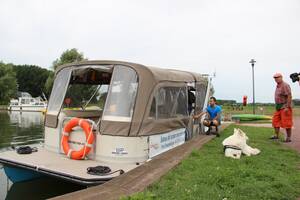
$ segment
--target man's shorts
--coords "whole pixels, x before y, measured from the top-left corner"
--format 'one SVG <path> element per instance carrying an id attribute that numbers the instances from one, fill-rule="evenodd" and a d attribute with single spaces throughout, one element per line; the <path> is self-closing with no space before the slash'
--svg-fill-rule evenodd
<path id="1" fill-rule="evenodd" d="M 214 120 L 206 118 L 205 117 L 204 121 L 208 121 L 210 123 Z M 219 119 L 217 119 L 219 125 L 221 125 L 221 120 Z"/>
<path id="2" fill-rule="evenodd" d="M 292 113 L 292 109 L 290 108 L 289 107 L 287 111 L 284 110 L 286 109 L 281 109 L 275 112 L 272 119 L 272 124 L 274 128 L 292 128 L 293 124 Z"/>

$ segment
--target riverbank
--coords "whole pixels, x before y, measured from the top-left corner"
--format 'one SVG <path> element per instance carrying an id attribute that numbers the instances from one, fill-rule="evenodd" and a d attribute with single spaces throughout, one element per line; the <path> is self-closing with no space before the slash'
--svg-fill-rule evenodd
<path id="1" fill-rule="evenodd" d="M 223 132 L 220 138 L 216 138 L 205 145 L 202 149 L 195 151 L 175 169 L 171 171 L 158 182 L 150 186 L 143 192 L 124 199 L 248 199 L 297 199 L 300 195 L 300 156 L 295 150 L 291 149 L 279 142 L 272 141 L 268 139 L 273 133 L 272 128 L 250 127 L 232 125 Z M 252 146 L 258 148 L 262 151 L 258 156 L 248 157 L 244 156 L 239 160 L 235 160 L 224 157 L 223 151 L 221 143 L 227 137 L 232 134 L 234 127 L 238 127 L 245 131 L 250 139 L 248 143 Z"/>

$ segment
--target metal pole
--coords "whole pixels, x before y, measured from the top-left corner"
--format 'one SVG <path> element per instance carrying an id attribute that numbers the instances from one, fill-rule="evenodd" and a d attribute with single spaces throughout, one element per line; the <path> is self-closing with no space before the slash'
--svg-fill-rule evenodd
<path id="1" fill-rule="evenodd" d="M 254 65 L 256 61 L 253 59 L 251 59 L 250 62 L 252 66 L 252 76 L 253 90 L 253 114 L 255 114 L 255 85 L 254 78 L 255 80 L 254 75 Z"/>
<path id="2" fill-rule="evenodd" d="M 253 114 L 255 114 L 255 89 L 254 74 L 254 64 L 252 64 L 252 74 L 253 88 Z"/>

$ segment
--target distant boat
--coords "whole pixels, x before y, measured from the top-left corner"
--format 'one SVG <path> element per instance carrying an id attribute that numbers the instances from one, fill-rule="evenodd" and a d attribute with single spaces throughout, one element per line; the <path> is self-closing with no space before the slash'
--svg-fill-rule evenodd
<path id="1" fill-rule="evenodd" d="M 18 99 L 11 99 L 8 108 L 9 111 L 23 111 L 21 112 L 32 111 L 41 112 L 47 109 L 47 102 L 45 101 L 40 97 L 33 98 L 29 93 L 25 92 L 20 92 Z"/>

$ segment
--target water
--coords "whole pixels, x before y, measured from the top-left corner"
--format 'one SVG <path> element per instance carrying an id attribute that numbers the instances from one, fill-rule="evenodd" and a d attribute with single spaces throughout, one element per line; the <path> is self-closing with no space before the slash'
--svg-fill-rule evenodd
<path id="1" fill-rule="evenodd" d="M 25 112 L 21 113 L 17 112 L 12 112 L 0 111 L 0 151 L 5 151 L 11 149 L 11 146 L 30 145 L 42 145 L 43 141 L 44 123 L 44 117 L 41 113 L 37 112 Z M 12 184 L 7 178 L 2 168 L 0 166 L 0 200 L 38 199 L 43 199 L 53 197 L 74 191 L 79 190 L 84 188 L 78 185 L 56 179 L 47 177 L 25 182 Z"/>

